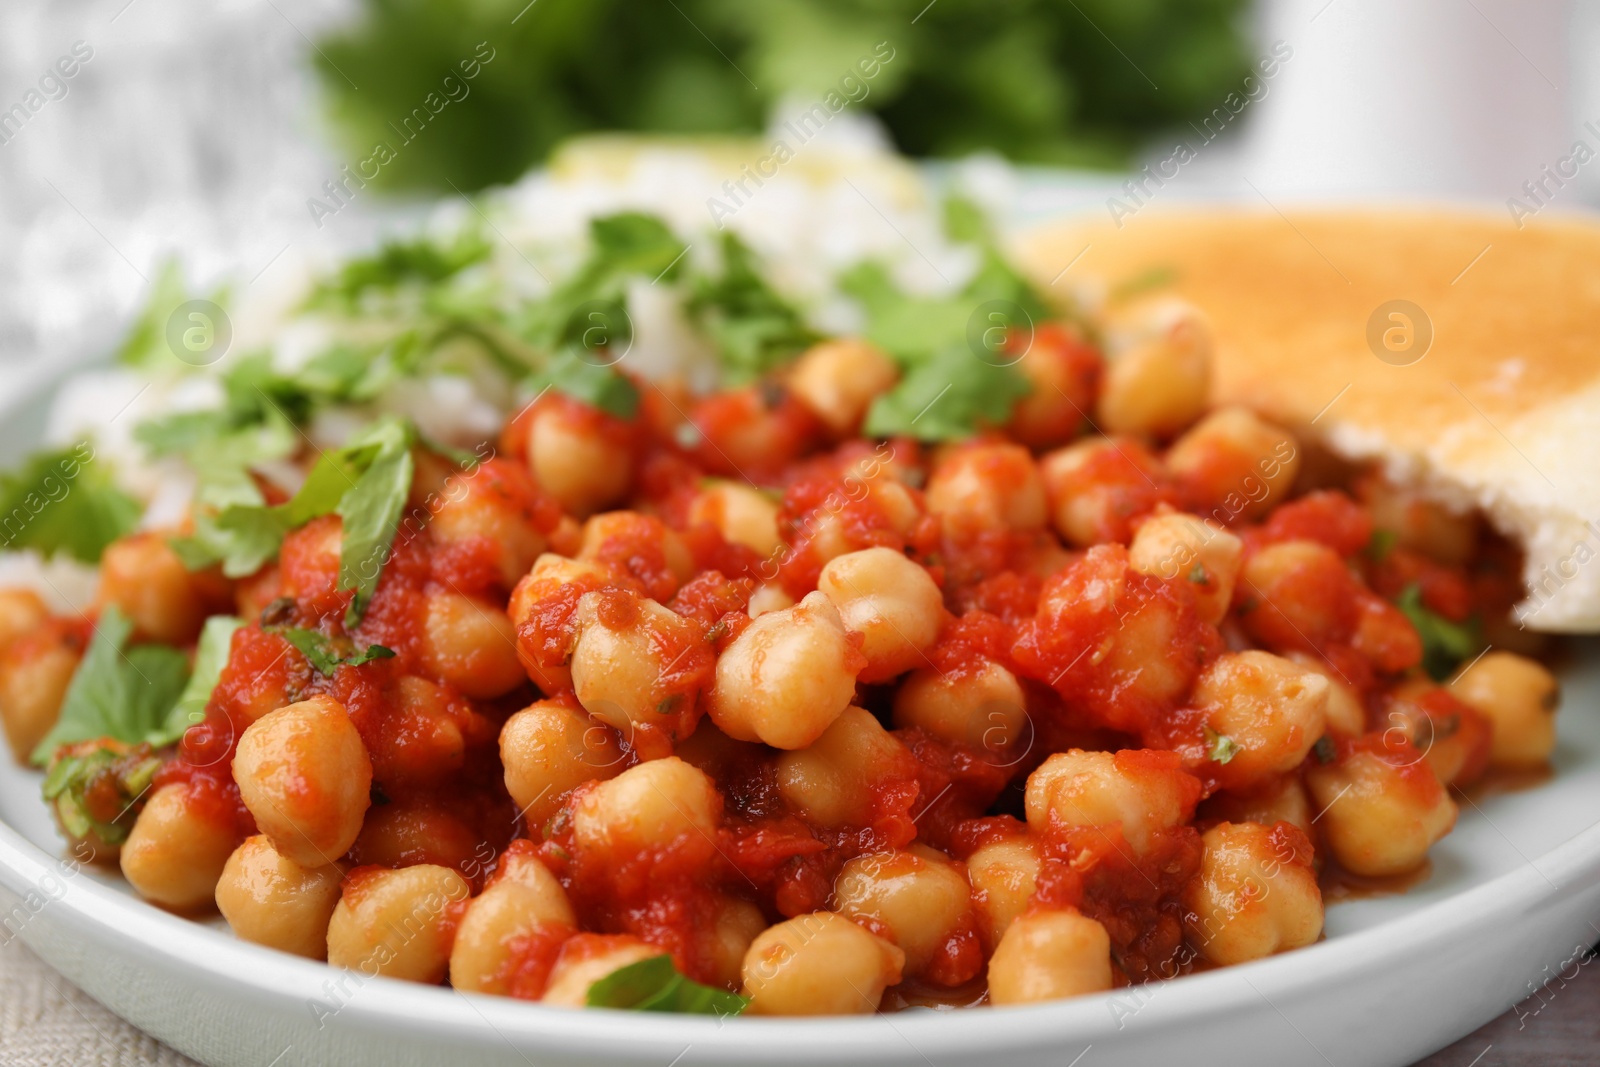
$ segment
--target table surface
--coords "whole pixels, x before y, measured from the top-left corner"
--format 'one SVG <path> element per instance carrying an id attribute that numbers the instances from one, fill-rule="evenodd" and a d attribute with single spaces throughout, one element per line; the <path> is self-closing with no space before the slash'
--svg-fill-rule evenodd
<path id="1" fill-rule="evenodd" d="M 0 1065 L 19 1067 L 200 1067 L 194 1062 L 127 1024 L 53 971 L 14 937 L 0 948 Z M 1559 978 L 1511 1011 L 1415 1066 L 1420 1067 L 1589 1067 L 1600 1062 L 1600 971 L 1591 956 L 1563 981 Z"/>

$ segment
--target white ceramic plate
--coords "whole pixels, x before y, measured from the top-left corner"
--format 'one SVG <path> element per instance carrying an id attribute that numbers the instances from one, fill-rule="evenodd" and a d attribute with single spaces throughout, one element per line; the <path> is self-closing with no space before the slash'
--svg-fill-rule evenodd
<path id="1" fill-rule="evenodd" d="M 214 1067 L 292 1067 L 316 1064 L 381 1067 L 464 1062 L 521 1067 L 769 1067 L 829 1064 L 886 1067 L 1103 1067 L 1170 1062 L 1241 1065 L 1321 1064 L 1352 1067 L 1408 1064 L 1512 1007 L 1600 934 L 1600 643 L 1584 642 L 1566 675 L 1554 779 L 1534 789 L 1465 801 L 1457 829 L 1433 850 L 1431 876 L 1406 895 L 1348 901 L 1328 907 L 1326 941 L 1288 955 L 1110 994 L 1037 1007 L 815 1020 L 718 1019 L 559 1009 L 350 974 L 234 940 L 224 927 L 179 919 L 137 900 L 119 879 L 63 862 L 63 846 L 38 797 L 40 775 L 0 761 L 0 943 L 18 935 L 50 964 L 113 1011 L 181 1051 Z M 10 465 L 35 438 L 52 386 L 43 381 L 0 411 L 0 466 Z"/>

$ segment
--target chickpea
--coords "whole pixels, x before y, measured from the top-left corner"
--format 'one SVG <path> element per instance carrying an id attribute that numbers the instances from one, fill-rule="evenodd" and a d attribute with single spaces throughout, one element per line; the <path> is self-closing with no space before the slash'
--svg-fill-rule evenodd
<path id="1" fill-rule="evenodd" d="M 197 912 L 213 905 L 216 887 L 229 858 L 241 837 L 228 818 L 209 804 L 198 802 L 191 786 L 175 783 L 162 786 L 151 794 L 121 849 L 120 864 L 124 877 L 143 898 L 177 912 Z"/>
<path id="2" fill-rule="evenodd" d="M 423 863 L 394 871 L 374 866 L 358 868 L 347 877 L 327 930 L 328 962 L 335 967 L 355 970 L 367 977 L 380 976 L 435 985 L 444 979 L 450 958 L 455 926 L 454 905 L 471 897 L 471 888 L 456 870 Z"/>
<path id="3" fill-rule="evenodd" d="M 741 981 L 743 962 L 753 941 L 766 929 L 767 923 L 761 909 L 751 902 L 733 897 L 723 897 L 718 901 L 715 918 L 711 927 L 710 961 L 715 984 L 737 989 Z"/>
<path id="4" fill-rule="evenodd" d="M 641 763 L 592 788 L 578 799 L 573 810 L 574 837 L 579 847 L 599 851 L 635 852 L 668 847 L 687 835 L 690 848 L 712 843 L 720 822 L 722 801 L 714 782 L 704 772 L 674 756 Z"/>
<path id="5" fill-rule="evenodd" d="M 944 520 L 945 529 L 961 537 L 994 530 L 1032 531 L 1044 528 L 1047 518 L 1045 491 L 1037 465 L 1025 448 L 1015 444 L 981 443 L 955 447 L 943 455 L 934 465 L 927 484 L 926 497 L 928 511 Z"/>
<path id="6" fill-rule="evenodd" d="M 986 754 L 988 758 L 1005 765 L 1019 745 L 1031 740 L 1031 721 L 1027 713 L 1023 689 L 1013 673 L 999 663 L 986 660 L 973 671 L 954 673 L 925 668 L 909 674 L 894 695 L 892 721 L 897 728 L 916 727 L 939 739 Z"/>
<path id="7" fill-rule="evenodd" d="M 755 589 L 749 600 L 747 612 L 752 619 L 767 613 L 793 607 L 796 602 L 780 584 L 763 584 Z"/>
<path id="8" fill-rule="evenodd" d="M 1244 791 L 1224 790 L 1213 795 L 1201 805 L 1200 818 L 1204 821 L 1226 821 L 1236 823 L 1258 823 L 1269 828 L 1284 821 L 1296 827 L 1310 839 L 1315 837 L 1314 814 L 1305 788 L 1298 774 L 1288 773 L 1259 782 Z"/>
<path id="9" fill-rule="evenodd" d="M 1261 642 L 1276 649 L 1322 649 L 1332 642 L 1348 640 L 1354 625 L 1353 611 L 1347 598 L 1338 594 L 1354 584 L 1344 561 L 1333 549 L 1314 541 L 1294 540 L 1263 546 L 1248 559 L 1241 574 L 1240 607 L 1246 629 Z"/>
<path id="10" fill-rule="evenodd" d="M 551 402 L 540 401 L 529 419 L 526 452 L 529 468 L 539 486 L 551 495 L 564 511 L 581 519 L 625 498 L 633 478 L 633 456 L 631 446 L 609 430 L 607 418 L 575 402 L 553 397 Z"/>
<path id="11" fill-rule="evenodd" d="M 1097 350 L 1088 344 L 1077 327 L 1070 324 L 1044 324 L 1036 329 L 1032 345 L 1016 365 L 1031 387 L 1031 392 L 1015 404 L 1007 429 L 1009 436 L 1032 449 L 1042 450 L 1059 446 L 1082 433 L 1094 408 L 1103 362 Z"/>
<path id="12" fill-rule="evenodd" d="M 1152 517 L 1139 527 L 1129 547 L 1129 563 L 1134 570 L 1166 580 L 1184 582 L 1193 593 L 1201 619 L 1216 626 L 1226 616 L 1241 565 L 1243 545 L 1240 539 L 1215 523 L 1193 515 L 1170 513 Z"/>
<path id="13" fill-rule="evenodd" d="M 1112 354 L 1105 369 L 1098 406 L 1099 423 L 1107 433 L 1166 438 L 1179 433 L 1203 413 L 1207 403 L 1212 371 L 1214 342 L 1209 325 L 1196 309 L 1171 300 L 1136 309 L 1132 315 L 1133 344 Z"/>
<path id="14" fill-rule="evenodd" d="M 1388 694 L 1382 712 L 1388 739 L 1403 734 L 1427 762 L 1442 785 L 1464 786 L 1482 774 L 1492 755 L 1493 727 L 1490 720 L 1454 696 L 1449 689 L 1435 684 L 1430 679 L 1414 677 L 1406 680 Z"/>
<path id="15" fill-rule="evenodd" d="M 875 526 L 907 538 L 924 515 L 923 508 L 910 488 L 886 474 L 882 474 L 852 482 L 848 478 L 839 498 L 868 503 L 876 513 Z M 796 540 L 796 546 L 802 545 L 820 564 L 859 548 L 861 542 L 854 537 L 842 515 L 825 505 L 808 513 L 797 526 L 808 535 Z"/>
<path id="16" fill-rule="evenodd" d="M 949 939 L 973 918 L 971 888 L 964 873 L 952 862 L 929 849 L 869 854 L 848 861 L 835 881 L 832 906 L 839 914 L 883 933 L 905 953 L 904 973 L 913 977 L 927 971 Z"/>
<path id="17" fill-rule="evenodd" d="M 836 557 L 824 566 L 818 578 L 818 589 L 836 606 L 845 629 L 864 635 L 862 651 L 869 662 L 859 675 L 860 682 L 888 681 L 918 664 L 928 664 L 924 651 L 937 639 L 944 615 L 942 593 L 925 568 L 892 549 L 877 546 Z"/>
<path id="18" fill-rule="evenodd" d="M 369 752 L 374 778 L 386 786 L 411 787 L 437 784 L 460 772 L 465 763 L 470 736 L 474 744 L 494 729 L 491 723 L 468 707 L 464 699 L 449 689 L 418 675 L 401 675 L 385 690 L 388 701 L 385 717 L 390 728 L 375 732 Z"/>
<path id="19" fill-rule="evenodd" d="M 1101 924 L 1073 910 L 1037 912 L 1023 915 L 1010 924 L 990 959 L 988 975 L 990 1002 L 999 1006 L 1054 1000 L 1109 990 L 1112 986 L 1109 935 Z"/>
<path id="20" fill-rule="evenodd" d="M 541 827 L 562 808 L 570 791 L 590 780 L 613 778 L 623 770 L 625 757 L 609 729 L 563 704 L 542 700 L 512 715 L 501 729 L 499 745 L 506 786 L 529 827 Z"/>
<path id="21" fill-rule="evenodd" d="M 695 576 L 696 568 L 692 553 L 680 535 L 654 516 L 632 511 L 614 511 L 593 516 L 584 524 L 577 559 L 586 562 L 619 564 L 617 546 L 623 547 L 621 562 L 626 563 L 636 556 L 641 546 L 648 551 L 658 549 L 665 572 L 654 570 L 636 574 L 642 581 L 664 583 L 650 588 L 654 595 L 666 600 L 683 583 Z M 623 570 L 631 568 L 619 566 Z"/>
<path id="22" fill-rule="evenodd" d="M 1329 684 L 1326 712 L 1326 732 L 1332 736 L 1354 738 L 1367 731 L 1365 703 L 1357 690 L 1323 659 L 1314 654 L 1296 650 L 1285 653 L 1286 658 L 1306 669 L 1316 672 L 1328 680 Z"/>
<path id="23" fill-rule="evenodd" d="M 1326 765 L 1314 763 L 1307 769 L 1306 782 L 1315 804 L 1322 810 L 1318 820 L 1326 844 L 1341 866 L 1358 875 L 1380 877 L 1405 874 L 1424 863 L 1428 849 L 1454 826 L 1458 809 L 1421 755 L 1381 754 L 1357 748 Z"/>
<path id="24" fill-rule="evenodd" d="M 100 605 L 116 604 L 133 623 L 137 634 L 145 639 L 181 646 L 195 641 L 207 615 L 206 601 L 192 575 L 169 546 L 165 534 L 152 531 L 117 540 L 107 547 L 100 562 L 101 585 L 98 597 Z"/>
<path id="25" fill-rule="evenodd" d="M 836 440 L 855 435 L 874 399 L 891 389 L 899 377 L 898 367 L 880 348 L 858 339 L 837 339 L 816 344 L 800 356 L 789 372 L 788 386 L 793 395 L 823 423 Z"/>
<path id="26" fill-rule="evenodd" d="M 39 631 L 49 617 L 49 610 L 38 594 L 29 589 L 16 588 L 12 589 L 0 589 L 0 651 L 23 636 Z"/>
<path id="27" fill-rule="evenodd" d="M 84 653 L 79 642 L 57 631 L 48 628 L 21 637 L 0 648 L 0 718 L 14 758 L 20 764 L 26 765 L 33 751 L 56 724 L 64 698 Z"/>
<path id="28" fill-rule="evenodd" d="M 967 862 L 974 903 L 986 944 L 991 947 L 996 946 L 1012 923 L 1025 913 L 1035 891 L 1042 857 L 1037 843 L 1029 836 L 986 844 L 972 853 Z"/>
<path id="29" fill-rule="evenodd" d="M 697 718 L 693 714 L 700 691 L 691 673 L 697 649 L 709 666 L 711 651 L 693 622 L 650 599 L 616 590 L 583 594 L 577 605 L 578 636 L 569 666 L 577 699 L 592 716 L 631 738 L 636 726 L 662 731 L 670 738 L 691 731 Z"/>
<path id="30" fill-rule="evenodd" d="M 1205 668 L 1197 681 L 1190 702 L 1205 714 L 1208 725 L 1220 738 L 1209 754 L 1216 764 L 1212 771 L 1228 786 L 1243 786 L 1298 767 L 1324 731 L 1329 684 L 1323 675 L 1268 652 L 1250 650 L 1222 655 Z M 1225 745 L 1233 753 L 1225 759 L 1218 758 L 1217 751 Z"/>
<path id="31" fill-rule="evenodd" d="M 702 488 L 690 506 L 687 519 L 691 525 L 704 523 L 714 526 L 726 541 L 750 548 L 764 558 L 773 556 L 782 545 L 778 529 L 779 504 L 761 490 L 753 486 L 726 480 L 714 480 Z"/>
<path id="32" fill-rule="evenodd" d="M 519 632 L 531 622 L 540 603 L 551 597 L 562 595 L 564 587 L 580 583 L 591 589 L 610 584 L 615 578 L 605 565 L 570 559 L 547 552 L 538 558 L 529 573 L 521 579 L 513 589 L 507 611 L 509 621 Z M 541 692 L 548 696 L 572 687 L 571 673 L 565 661 L 570 656 L 570 647 L 561 649 L 560 662 L 555 662 L 519 634 L 516 650 L 523 669 Z"/>
<path id="33" fill-rule="evenodd" d="M 1490 760 L 1494 765 L 1517 768 L 1544 766 L 1555 745 L 1555 715 L 1561 696 L 1559 684 L 1553 675 L 1539 663 L 1515 653 L 1493 650 L 1471 663 L 1448 684 L 1456 697 L 1489 719 L 1493 736 Z"/>
<path id="34" fill-rule="evenodd" d="M 280 853 L 307 869 L 327 865 L 349 850 L 361 830 L 364 815 L 370 803 L 371 764 L 363 743 L 344 706 L 325 694 L 271 712 L 248 727 L 240 737 L 232 769 L 242 799 L 260 829 Z"/>
<path id="35" fill-rule="evenodd" d="M 503 586 L 510 589 L 546 548 L 546 540 L 532 520 L 536 491 L 525 472 L 503 460 L 491 459 L 469 472 L 448 476 L 433 503 L 429 531 L 433 543 L 443 545 L 487 543 Z"/>
<path id="36" fill-rule="evenodd" d="M 517 651 L 516 634 L 506 614 L 488 602 L 452 593 L 435 593 L 424 596 L 420 657 L 428 672 L 470 698 L 486 700 L 504 695 L 526 681 Z"/>
<path id="37" fill-rule="evenodd" d="M 392 801 L 369 812 L 349 856 L 355 864 L 397 868 L 430 863 L 470 873 L 493 856 L 492 845 L 482 839 L 477 830 L 448 809 L 423 797 Z"/>
<path id="38" fill-rule="evenodd" d="M 328 925 L 339 898 L 344 871 L 337 863 L 309 869 L 282 855 L 264 834 L 249 837 L 228 858 L 215 889 L 217 907 L 238 938 L 315 960 L 326 959 Z"/>
<path id="39" fill-rule="evenodd" d="M 1139 853 L 1147 850 L 1155 834 L 1185 822 L 1191 817 L 1199 792 L 1199 782 L 1182 770 L 1174 754 L 1147 750 L 1127 750 L 1115 753 L 1073 749 L 1052 755 L 1028 777 L 1025 794 L 1026 821 L 1035 833 L 1047 833 L 1053 821 L 1067 827 L 1120 825 L 1123 838 Z"/>
<path id="40" fill-rule="evenodd" d="M 524 938 L 543 929 L 551 929 L 559 937 L 575 929 L 578 923 L 561 885 L 532 852 L 513 851 L 503 855 L 501 870 L 483 892 L 469 903 L 457 928 L 449 959 L 449 974 L 452 987 L 457 990 L 497 995 L 511 995 L 511 968 L 518 938 Z"/>
<path id="41" fill-rule="evenodd" d="M 824 593 L 812 591 L 795 607 L 766 612 L 725 648 L 717 662 L 714 686 L 707 698 L 707 711 L 720 729 L 736 740 L 759 741 L 783 749 L 801 749 L 815 742 L 852 701 L 861 656 L 848 638 L 838 610 Z"/>
<path id="42" fill-rule="evenodd" d="M 578 1008 L 586 1006 L 588 993 L 593 984 L 626 967 L 664 954 L 661 950 L 631 936 L 581 933 L 572 937 L 564 944 L 550 973 L 542 1003 Z"/>
<path id="43" fill-rule="evenodd" d="M 870 822 L 874 782 L 883 775 L 883 768 L 907 757 L 905 749 L 869 712 L 854 706 L 848 708 L 810 747 L 782 753 L 777 760 L 776 774 L 779 793 L 791 807 L 813 823 L 828 827 L 863 826 Z"/>
<path id="44" fill-rule="evenodd" d="M 1476 551 L 1479 543 L 1480 525 L 1476 515 L 1452 511 L 1411 491 L 1393 485 L 1378 477 L 1367 477 L 1358 483 L 1357 490 L 1377 529 L 1393 531 L 1399 546 L 1421 552 L 1446 565 L 1457 566 L 1469 563 Z"/>
<path id="45" fill-rule="evenodd" d="M 751 998 L 750 1013 L 761 1015 L 816 1015 L 869 1014 L 876 1011 L 886 988 L 901 981 L 904 952 L 840 915 L 829 912 L 814 912 L 772 926 L 755 938 L 743 962 L 744 993 Z"/>
<path id="46" fill-rule="evenodd" d="M 1229 522 L 1238 518 L 1259 519 L 1286 498 L 1298 475 L 1301 459 L 1301 447 L 1291 432 L 1266 422 L 1247 409 L 1234 407 L 1216 410 L 1176 441 L 1165 456 L 1167 467 L 1196 500 L 1220 509 Z"/>
<path id="47" fill-rule="evenodd" d="M 1143 445 L 1129 438 L 1089 438 L 1050 453 L 1040 458 L 1039 469 L 1047 500 L 1049 518 L 1057 534 L 1069 545 L 1084 549 L 1108 541 L 1128 542 L 1132 537 L 1132 521 L 1166 499 L 1165 478 L 1158 460 Z"/>
<path id="48" fill-rule="evenodd" d="M 1323 924 L 1322 896 L 1309 859 L 1309 844 L 1298 830 L 1286 827 L 1271 828 L 1253 822 L 1221 823 L 1203 833 L 1201 869 L 1185 890 L 1186 926 L 1190 941 L 1209 961 L 1223 966 L 1240 963 L 1311 944 L 1321 935 Z"/>

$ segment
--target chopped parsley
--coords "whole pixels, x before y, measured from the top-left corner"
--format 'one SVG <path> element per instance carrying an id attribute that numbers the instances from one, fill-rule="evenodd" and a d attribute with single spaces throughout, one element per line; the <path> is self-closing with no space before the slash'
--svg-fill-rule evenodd
<path id="1" fill-rule="evenodd" d="M 314 630 L 290 627 L 272 627 L 270 631 L 278 634 L 300 651 L 317 671 L 326 676 L 332 676 L 339 666 L 357 667 L 379 659 L 393 658 L 397 653 L 383 645 L 368 645 L 365 651 L 357 653 L 348 638 L 332 637 Z"/>
<path id="2" fill-rule="evenodd" d="M 1227 764 L 1242 750 L 1242 746 L 1229 736 L 1222 734 L 1208 726 L 1203 729 L 1208 751 L 1208 758 L 1219 764 Z"/>
<path id="3" fill-rule="evenodd" d="M 741 1014 L 751 1003 L 748 998 L 690 980 L 677 971 L 670 956 L 663 954 L 621 968 L 590 985 L 586 1000 L 588 1007 L 603 1007 L 650 1012 L 729 1016 Z"/>
<path id="4" fill-rule="evenodd" d="M 1364 551 L 1366 556 L 1373 561 L 1381 563 L 1388 557 L 1398 542 L 1398 534 L 1392 530 L 1375 528 Z"/>
<path id="5" fill-rule="evenodd" d="M 746 383 L 790 361 L 822 337 L 806 325 L 798 309 L 783 298 L 760 273 L 753 251 L 730 230 L 721 236 L 721 272 L 715 275 L 696 273 L 690 280 L 686 312 L 714 344 L 727 382 L 734 385 Z"/>
<path id="6" fill-rule="evenodd" d="M 1463 624 L 1454 623 L 1423 605 L 1420 583 L 1412 583 L 1405 588 L 1394 603 L 1415 627 L 1423 647 L 1422 666 L 1435 681 L 1446 680 L 1458 665 L 1481 650 L 1483 643 L 1476 621 Z"/>

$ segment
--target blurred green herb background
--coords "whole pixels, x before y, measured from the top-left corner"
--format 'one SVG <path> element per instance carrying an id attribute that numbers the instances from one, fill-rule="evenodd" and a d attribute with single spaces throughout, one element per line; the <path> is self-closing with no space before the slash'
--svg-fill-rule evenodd
<path id="1" fill-rule="evenodd" d="M 383 166 L 376 183 L 391 190 L 468 191 L 514 179 L 571 135 L 600 130 L 682 134 L 758 134 L 775 103 L 789 96 L 818 98 L 886 40 L 895 51 L 858 105 L 879 115 L 901 152 L 943 158 L 990 148 L 1020 162 L 1115 167 L 1150 136 L 1209 112 L 1249 71 L 1241 20 L 1250 0 L 912 0 L 534 0 L 368 0 L 357 23 L 317 44 L 316 62 L 336 127 L 353 157 L 365 158 L 379 141 L 397 145 L 396 128 L 452 75 L 486 43 L 494 56 L 428 126 Z"/>

